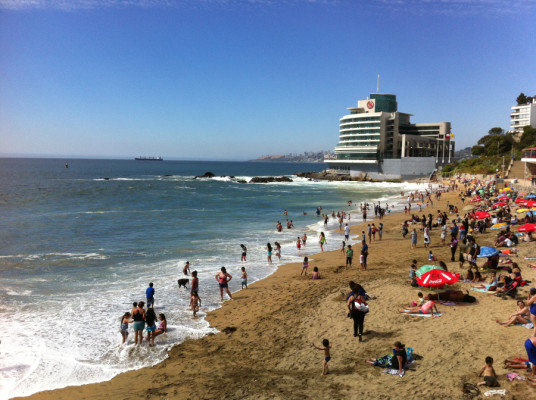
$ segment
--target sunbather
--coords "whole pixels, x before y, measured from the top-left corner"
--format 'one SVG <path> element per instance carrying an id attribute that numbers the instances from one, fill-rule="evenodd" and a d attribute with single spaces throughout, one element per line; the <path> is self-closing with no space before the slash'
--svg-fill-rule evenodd
<path id="1" fill-rule="evenodd" d="M 488 291 L 495 291 L 497 287 L 497 280 L 496 273 L 494 272 L 493 271 L 489 279 L 488 284 L 482 283 L 475 285 L 471 286 L 474 288 L 484 289 Z"/>
<path id="2" fill-rule="evenodd" d="M 438 311 L 434 300 L 429 300 L 429 301 L 424 304 L 425 305 L 414 307 L 407 307 L 409 308 L 399 310 L 400 313 L 409 314 L 430 314 L 434 317 L 434 308 L 436 313 L 440 312 Z"/>
<path id="3" fill-rule="evenodd" d="M 517 301 L 518 310 L 509 316 L 508 320 L 502 321 L 496 320 L 496 322 L 507 327 L 517 323 L 524 325 L 530 323 L 529 316 L 530 312 L 524 301 Z"/>

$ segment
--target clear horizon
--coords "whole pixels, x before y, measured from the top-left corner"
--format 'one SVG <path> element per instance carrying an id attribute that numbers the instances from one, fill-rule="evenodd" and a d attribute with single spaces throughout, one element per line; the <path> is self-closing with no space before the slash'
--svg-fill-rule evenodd
<path id="1" fill-rule="evenodd" d="M 536 95 L 535 57 L 530 38 L 535 36 L 536 1 L 510 3 L 497 0 L 448 0 L 435 3 L 425 0 L 383 0 L 361 1 L 329 0 L 142 0 L 133 3 L 114 0 L 0 0 L 0 50 L 3 56 L 0 66 L 0 154 L 5 157 L 90 158 L 131 158 L 140 155 L 189 160 L 249 160 L 267 154 L 274 155 L 333 149 L 338 143 L 338 119 L 347 114 L 347 109 L 376 91 L 376 77 L 380 74 L 380 92 L 396 94 L 400 111 L 413 114 L 412 123 L 451 121 L 457 150 L 472 146 L 494 126 L 509 130 L 510 108 L 519 94 Z"/>

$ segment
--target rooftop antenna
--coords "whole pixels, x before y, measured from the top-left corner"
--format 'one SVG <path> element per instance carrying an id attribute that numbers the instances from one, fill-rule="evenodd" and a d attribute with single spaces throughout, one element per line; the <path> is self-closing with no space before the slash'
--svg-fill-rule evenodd
<path id="1" fill-rule="evenodd" d="M 375 93 L 379 93 L 380 81 L 380 74 L 378 74 L 377 79 L 377 92 Z"/>

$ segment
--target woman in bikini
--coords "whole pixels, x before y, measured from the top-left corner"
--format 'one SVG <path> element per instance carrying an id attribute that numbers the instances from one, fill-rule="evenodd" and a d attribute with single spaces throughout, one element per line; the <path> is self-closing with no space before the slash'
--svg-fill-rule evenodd
<path id="1" fill-rule="evenodd" d="M 529 316 L 530 313 L 524 301 L 518 301 L 517 303 L 518 307 L 518 311 L 510 315 L 508 320 L 502 321 L 496 320 L 496 322 L 507 327 L 517 323 L 524 325 L 530 323 Z"/>
<path id="2" fill-rule="evenodd" d="M 232 278 L 232 276 L 226 272 L 226 268 L 225 267 L 221 267 L 221 272 L 215 275 L 215 277 L 219 284 L 221 300 L 223 303 L 223 290 L 225 289 L 226 292 L 231 300 L 233 300 L 232 296 L 228 288 L 228 282 L 230 282 Z"/>
<path id="3" fill-rule="evenodd" d="M 435 308 L 435 313 L 439 313 L 435 304 L 435 301 L 431 300 L 430 300 L 423 305 L 419 307 L 409 307 L 406 309 L 400 309 L 399 312 L 405 314 L 430 314 L 434 317 L 434 310 Z"/>

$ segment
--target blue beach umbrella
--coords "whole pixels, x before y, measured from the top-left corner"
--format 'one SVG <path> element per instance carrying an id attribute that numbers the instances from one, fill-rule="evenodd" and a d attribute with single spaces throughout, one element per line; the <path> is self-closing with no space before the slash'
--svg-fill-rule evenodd
<path id="1" fill-rule="evenodd" d="M 531 193 L 532 194 L 527 195 L 526 198 L 536 198 L 536 195 Z"/>
<path id="2" fill-rule="evenodd" d="M 491 257 L 496 255 L 500 253 L 500 252 L 497 248 L 485 246 L 480 248 L 480 254 L 478 254 L 477 258 Z"/>

